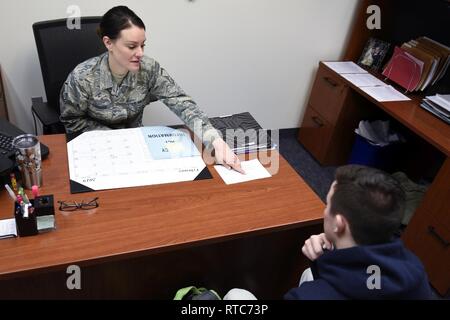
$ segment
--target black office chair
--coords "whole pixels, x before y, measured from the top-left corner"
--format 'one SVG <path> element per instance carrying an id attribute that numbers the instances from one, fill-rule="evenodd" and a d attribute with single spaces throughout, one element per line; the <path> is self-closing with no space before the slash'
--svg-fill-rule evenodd
<path id="1" fill-rule="evenodd" d="M 106 49 L 96 33 L 96 30 L 101 20 L 101 17 L 82 17 L 80 20 L 80 29 L 69 29 L 67 25 L 67 19 L 62 19 L 39 22 L 33 24 L 33 30 L 37 48 L 47 99 L 47 103 L 43 102 L 42 97 L 32 99 L 32 112 L 36 134 L 37 134 L 36 116 L 42 124 L 44 134 L 64 133 L 65 129 L 59 119 L 60 111 L 59 103 L 60 91 L 64 82 L 71 71 L 80 63 L 90 58 L 102 54 Z"/>

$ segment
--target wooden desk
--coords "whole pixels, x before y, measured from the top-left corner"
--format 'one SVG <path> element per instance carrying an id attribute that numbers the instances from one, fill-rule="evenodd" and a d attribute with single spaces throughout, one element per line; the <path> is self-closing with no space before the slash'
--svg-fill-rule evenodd
<path id="1" fill-rule="evenodd" d="M 450 253 L 449 249 L 450 233 L 450 169 L 450 126 L 420 107 L 420 98 L 413 96 L 411 101 L 395 102 L 378 102 L 324 64 L 320 63 L 303 122 L 299 132 L 299 140 L 322 164 L 333 165 L 341 165 L 347 163 L 354 140 L 354 131 L 360 120 L 375 119 L 381 116 L 395 120 L 406 128 L 403 133 L 409 133 L 409 140 L 414 140 L 401 157 L 402 170 L 408 173 L 414 169 L 425 172 L 432 162 L 440 164 L 431 185 L 409 224 L 403 236 L 406 246 L 419 256 L 425 266 L 431 282 L 441 294 L 445 294 L 450 287 Z"/>
<path id="2" fill-rule="evenodd" d="M 305 263 L 301 258 L 300 245 L 311 233 L 320 231 L 324 204 L 280 155 L 279 170 L 272 178 L 229 186 L 225 185 L 214 169 L 209 167 L 214 179 L 70 195 L 65 137 L 61 135 L 39 137 L 50 148 L 50 155 L 43 163 L 43 182 L 40 194 L 54 194 L 56 200 L 83 200 L 98 196 L 100 205 L 96 210 L 65 213 L 56 210 L 57 230 L 37 236 L 0 240 L 0 298 L 24 297 L 39 298 L 172 298 L 178 288 L 189 285 L 204 285 L 223 293 L 233 286 L 247 287 L 261 297 L 281 298 L 282 294 L 295 284 Z M 66 287 L 66 268 L 74 263 L 82 268 L 82 290 L 69 291 Z M 12 217 L 12 203 L 3 190 L 0 194 L 0 218 Z"/>

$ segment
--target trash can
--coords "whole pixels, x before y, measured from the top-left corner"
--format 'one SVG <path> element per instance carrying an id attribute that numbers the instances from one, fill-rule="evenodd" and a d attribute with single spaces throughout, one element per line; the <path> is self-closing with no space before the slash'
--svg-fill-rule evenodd
<path id="1" fill-rule="evenodd" d="M 401 134 L 395 132 L 391 127 L 389 122 L 377 120 L 373 122 L 365 121 L 361 121 L 357 130 L 355 130 L 356 136 L 355 140 L 349 160 L 349 164 L 358 164 L 372 167 L 387 171 L 391 171 L 396 169 L 396 163 L 404 140 Z"/>
<path id="2" fill-rule="evenodd" d="M 397 156 L 400 151 L 401 143 L 394 143 L 383 146 L 378 145 L 374 144 L 360 135 L 356 134 L 355 140 L 349 160 L 349 164 L 358 164 L 376 168 L 389 172 L 396 170 L 396 166 L 398 157 Z"/>

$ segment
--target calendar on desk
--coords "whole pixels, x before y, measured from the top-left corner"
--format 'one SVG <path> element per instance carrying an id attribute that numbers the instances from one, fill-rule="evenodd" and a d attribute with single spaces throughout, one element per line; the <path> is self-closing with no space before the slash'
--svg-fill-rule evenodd
<path id="1" fill-rule="evenodd" d="M 90 131 L 82 134 L 67 143 L 68 158 L 71 193 L 76 193 L 101 190 L 132 187 L 197 180 L 211 177 L 199 151 L 187 132 L 166 127 L 156 126 L 127 129 Z"/>

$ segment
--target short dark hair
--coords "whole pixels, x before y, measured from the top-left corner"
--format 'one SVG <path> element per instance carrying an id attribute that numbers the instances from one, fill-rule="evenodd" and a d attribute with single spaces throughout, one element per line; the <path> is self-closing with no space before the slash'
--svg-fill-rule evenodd
<path id="1" fill-rule="evenodd" d="M 405 194 L 398 181 L 383 171 L 376 169 L 358 165 L 348 165 L 337 168 L 335 177 L 336 181 L 334 193 L 331 199 L 330 212 L 333 216 L 338 213 L 343 215 L 347 219 L 353 238 L 358 245 L 368 245 L 388 242 L 392 240 L 395 233 L 400 226 L 405 207 Z"/>
<path id="2" fill-rule="evenodd" d="M 116 6 L 107 11 L 103 16 L 98 29 L 97 30 L 98 35 L 102 38 L 106 36 L 113 40 L 118 38 L 122 30 L 130 28 L 134 25 L 145 30 L 145 25 L 143 22 L 132 10 L 125 6 Z"/>

